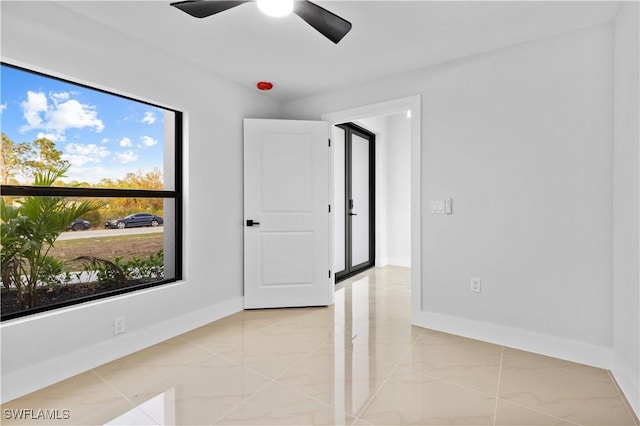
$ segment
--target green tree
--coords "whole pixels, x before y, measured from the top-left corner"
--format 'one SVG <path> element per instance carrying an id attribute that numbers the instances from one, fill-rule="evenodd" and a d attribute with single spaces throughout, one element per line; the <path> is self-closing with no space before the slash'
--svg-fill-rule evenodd
<path id="1" fill-rule="evenodd" d="M 19 305 L 24 309 L 37 307 L 37 290 L 40 285 L 55 283 L 57 275 L 61 270 L 60 261 L 47 255 L 59 236 L 71 222 L 102 206 L 94 201 L 79 202 L 67 200 L 63 197 L 53 196 L 29 196 L 16 201 L 16 205 L 11 205 L 5 202 L 4 198 L 0 198 L 0 215 L 2 222 L 0 226 L 0 236 L 2 243 L 0 254 L 3 286 L 16 289 Z M 35 171 L 34 186 L 51 186 L 62 177 L 68 168 Z"/>
<path id="2" fill-rule="evenodd" d="M 23 162 L 25 155 L 31 150 L 30 143 L 25 143 L 15 144 L 9 137 L 2 133 L 2 143 L 0 146 L 0 179 L 2 185 L 13 184 L 19 183 L 16 180 L 16 175 L 20 175 L 24 174 L 24 167 Z"/>
<path id="3" fill-rule="evenodd" d="M 62 151 L 57 150 L 54 142 L 46 138 L 37 138 L 31 145 L 28 151 L 21 155 L 22 164 L 26 175 L 35 177 L 39 173 L 46 172 L 56 173 L 54 172 L 64 169 L 68 169 L 69 165 L 68 161 L 62 159 Z"/>
<path id="4" fill-rule="evenodd" d="M 101 188 L 116 188 L 117 186 L 115 182 L 109 178 L 102 178 L 98 183 L 94 185 L 94 187 Z"/>
<path id="5" fill-rule="evenodd" d="M 136 173 L 128 172 L 123 179 L 118 181 L 121 188 L 126 188 L 150 190 L 162 190 L 164 185 L 162 173 L 157 167 L 143 174 L 140 170 Z"/>
<path id="6" fill-rule="evenodd" d="M 162 190 L 164 185 L 162 172 L 157 168 L 143 173 L 142 171 L 127 173 L 123 179 L 119 179 L 115 182 L 109 179 L 103 179 L 95 186 L 123 189 Z M 161 215 L 163 210 L 163 198 L 115 198 L 109 200 L 109 207 L 112 212 L 118 212 L 124 215 L 139 212 L 148 212 Z"/>

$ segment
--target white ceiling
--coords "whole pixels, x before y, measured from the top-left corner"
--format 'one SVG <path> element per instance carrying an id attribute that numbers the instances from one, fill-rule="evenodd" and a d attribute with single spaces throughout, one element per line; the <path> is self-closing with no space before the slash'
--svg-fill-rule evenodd
<path id="1" fill-rule="evenodd" d="M 271 80 L 276 87 L 268 94 L 280 101 L 287 101 L 411 71 L 464 57 L 609 21 L 614 17 L 619 5 L 615 2 L 571 1 L 567 2 L 511 1 L 488 2 L 478 1 L 317 1 L 320 5 L 352 22 L 352 31 L 336 46 L 295 15 L 282 18 L 271 18 L 261 14 L 253 4 L 245 4 L 208 18 L 196 19 L 168 5 L 171 1 L 55 1 L 60 7 L 53 7 L 47 14 L 33 13 L 33 17 L 46 15 L 47 21 L 41 25 L 63 25 L 71 37 L 82 37 L 82 33 L 74 34 L 73 19 L 89 19 L 107 26 L 175 58 L 251 88 L 260 80 Z M 30 1 L 3 2 L 3 19 L 11 19 L 12 11 L 23 17 L 39 4 Z"/>

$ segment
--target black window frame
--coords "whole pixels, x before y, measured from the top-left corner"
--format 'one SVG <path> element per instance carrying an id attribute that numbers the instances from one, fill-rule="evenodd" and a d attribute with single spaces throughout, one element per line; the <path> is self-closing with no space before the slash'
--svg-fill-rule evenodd
<path id="1" fill-rule="evenodd" d="M 124 288 L 107 291 L 71 300 L 23 310 L 6 314 L 0 313 L 0 322 L 75 305 L 87 302 L 116 296 L 183 280 L 183 151 L 183 113 L 177 110 L 106 90 L 52 75 L 18 66 L 0 60 L 0 65 L 96 91 L 173 112 L 175 116 L 174 140 L 174 181 L 173 190 L 147 190 L 73 187 L 41 187 L 26 185 L 0 185 L 0 196 L 45 196 L 123 198 L 161 198 L 174 200 L 175 218 L 174 228 L 175 232 L 174 251 L 175 255 L 174 264 L 175 273 L 173 277 L 157 281 L 129 286 Z"/>

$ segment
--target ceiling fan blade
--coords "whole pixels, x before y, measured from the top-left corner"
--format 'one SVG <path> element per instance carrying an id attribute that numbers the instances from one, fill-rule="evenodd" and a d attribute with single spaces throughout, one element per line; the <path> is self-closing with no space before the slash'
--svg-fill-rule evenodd
<path id="1" fill-rule="evenodd" d="M 210 16 L 245 3 L 250 1 L 229 1 L 207 0 L 188 0 L 186 1 L 182 1 L 169 4 L 179 9 L 196 18 L 202 18 Z"/>
<path id="2" fill-rule="evenodd" d="M 349 32 L 352 26 L 350 22 L 319 6 L 306 0 L 295 1 L 294 12 L 310 25 L 326 37 L 336 44 Z"/>

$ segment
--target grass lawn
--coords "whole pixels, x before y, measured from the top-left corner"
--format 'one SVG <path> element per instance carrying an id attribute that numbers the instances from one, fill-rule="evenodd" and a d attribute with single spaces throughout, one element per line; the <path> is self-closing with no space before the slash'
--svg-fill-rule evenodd
<path id="1" fill-rule="evenodd" d="M 163 249 L 163 232 L 149 234 L 139 234 L 119 236 L 114 236 L 94 238 L 82 238 L 71 240 L 65 240 L 57 241 L 48 254 L 65 262 L 72 260 L 80 256 L 93 256 L 113 261 L 116 257 L 121 256 L 126 260 L 135 257 L 139 257 L 144 258 Z"/>

